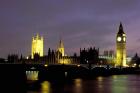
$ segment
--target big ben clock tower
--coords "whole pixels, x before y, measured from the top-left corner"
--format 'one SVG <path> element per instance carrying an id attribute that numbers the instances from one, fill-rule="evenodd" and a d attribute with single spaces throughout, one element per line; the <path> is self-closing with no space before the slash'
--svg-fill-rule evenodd
<path id="1" fill-rule="evenodd" d="M 126 34 L 124 33 L 122 24 L 120 22 L 119 30 L 116 37 L 116 64 L 114 65 L 119 66 L 126 66 Z"/>

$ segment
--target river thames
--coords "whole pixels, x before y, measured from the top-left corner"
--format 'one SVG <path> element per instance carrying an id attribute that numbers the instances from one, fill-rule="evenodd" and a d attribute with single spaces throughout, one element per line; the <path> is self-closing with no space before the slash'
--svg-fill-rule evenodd
<path id="1" fill-rule="evenodd" d="M 114 75 L 105 77 L 100 76 L 90 79 L 83 79 L 79 78 L 71 80 L 63 80 L 55 81 L 57 80 L 51 81 L 45 81 L 37 82 L 38 80 L 31 81 L 27 81 L 28 84 L 27 93 L 139 93 L 140 89 L 140 75 Z"/>

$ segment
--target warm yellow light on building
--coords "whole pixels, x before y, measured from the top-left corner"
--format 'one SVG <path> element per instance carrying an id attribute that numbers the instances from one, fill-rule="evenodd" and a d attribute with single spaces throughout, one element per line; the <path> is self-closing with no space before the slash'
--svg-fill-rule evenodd
<path id="1" fill-rule="evenodd" d="M 62 55 L 62 57 L 65 56 L 64 45 L 62 41 L 63 40 L 60 40 L 58 48 L 59 53 L 63 54 Z"/>
<path id="2" fill-rule="evenodd" d="M 37 33 L 36 37 L 33 37 L 32 40 L 32 44 L 31 57 L 34 58 L 34 55 L 37 54 L 42 57 L 43 55 L 43 37 L 40 37 Z"/>
<path id="3" fill-rule="evenodd" d="M 119 37 L 118 36 L 117 41 L 121 41 L 121 37 Z"/>
<path id="4" fill-rule="evenodd" d="M 126 35 L 123 30 L 122 24 L 120 23 L 119 31 L 118 32 L 116 38 L 116 64 L 114 65 L 119 66 L 126 66 L 124 67 L 128 66 L 126 64 Z"/>
<path id="5" fill-rule="evenodd" d="M 70 59 L 59 59 L 59 63 L 62 64 L 71 64 L 71 63 Z"/>

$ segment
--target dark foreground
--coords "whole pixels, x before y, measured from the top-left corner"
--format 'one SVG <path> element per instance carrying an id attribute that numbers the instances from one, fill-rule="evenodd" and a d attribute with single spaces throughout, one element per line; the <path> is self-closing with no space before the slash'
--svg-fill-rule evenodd
<path id="1" fill-rule="evenodd" d="M 69 81 L 74 80 L 78 78 L 80 78 L 86 80 L 90 80 L 95 78 L 99 76 L 110 77 L 108 76 L 117 75 L 128 74 L 139 75 L 140 71 L 140 69 L 138 68 L 124 68 L 120 69 L 116 68 L 109 69 L 100 67 L 92 69 L 89 70 L 82 67 L 78 67 L 74 66 L 75 67 L 65 66 L 48 66 L 46 69 L 46 67 L 35 69 L 31 69 L 34 70 L 39 70 L 39 72 L 38 79 L 39 77 L 38 83 L 48 80 L 47 81 L 57 82 L 58 81 Z M 0 83 L 1 91 L 6 91 L 3 93 L 7 93 L 9 90 L 12 93 L 26 93 L 27 89 L 28 91 L 28 86 L 26 77 L 26 73 L 24 73 L 28 70 L 32 70 L 27 68 L 29 67 L 27 65 L 19 64 L 1 64 L 0 67 Z M 80 92 L 75 92 L 78 93 L 82 93 Z M 76 81 L 79 82 L 81 81 Z"/>

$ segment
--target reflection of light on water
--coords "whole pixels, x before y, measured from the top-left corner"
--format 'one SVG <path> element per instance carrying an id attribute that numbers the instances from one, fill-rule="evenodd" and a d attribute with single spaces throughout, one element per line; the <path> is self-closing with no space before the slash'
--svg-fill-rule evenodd
<path id="1" fill-rule="evenodd" d="M 50 83 L 47 81 L 45 81 L 41 83 L 41 93 L 50 93 Z"/>
<path id="2" fill-rule="evenodd" d="M 117 75 L 113 75 L 113 77 L 112 75 L 113 79 L 117 79 Z"/>
<path id="3" fill-rule="evenodd" d="M 129 89 L 128 84 L 129 81 L 127 80 L 127 76 L 123 75 L 114 75 L 113 74 L 112 78 L 111 82 L 112 80 L 111 84 L 112 88 L 111 86 L 112 93 L 128 93 L 128 87 Z M 130 91 L 130 93 L 131 93 L 131 92 Z"/>
<path id="4" fill-rule="evenodd" d="M 26 71 L 26 74 L 27 80 L 38 80 L 38 72 L 40 71 Z"/>
<path id="5" fill-rule="evenodd" d="M 80 79 L 75 79 L 75 84 L 77 87 L 81 87 L 82 80 Z"/>
<path id="6" fill-rule="evenodd" d="M 98 78 L 97 76 L 98 83 L 98 87 L 101 89 L 99 90 L 103 90 L 103 77 L 99 76 Z"/>
<path id="7" fill-rule="evenodd" d="M 65 77 L 67 77 L 67 72 L 65 72 Z"/>
<path id="8" fill-rule="evenodd" d="M 103 81 L 103 77 L 99 76 L 98 78 L 97 76 L 98 81 L 101 81 L 99 82 Z"/>
<path id="9" fill-rule="evenodd" d="M 75 82 L 75 87 L 74 91 L 76 91 L 76 93 L 82 93 L 82 80 L 80 79 L 75 79 L 74 84 Z"/>

